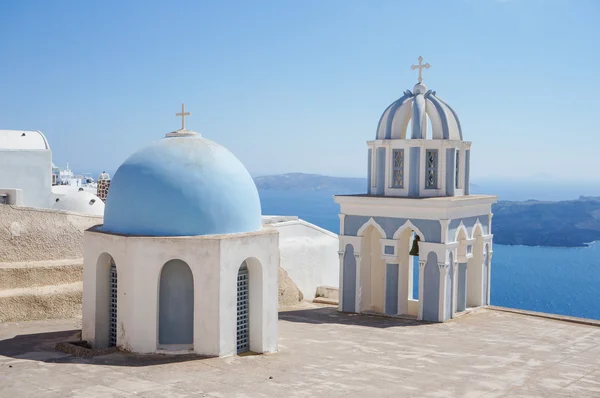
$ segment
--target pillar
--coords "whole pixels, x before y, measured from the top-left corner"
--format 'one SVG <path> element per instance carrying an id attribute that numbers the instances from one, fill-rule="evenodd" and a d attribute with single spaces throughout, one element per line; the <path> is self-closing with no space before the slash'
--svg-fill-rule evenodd
<path id="1" fill-rule="evenodd" d="M 386 264 L 385 289 L 385 306 L 384 310 L 385 314 L 390 315 L 397 315 L 399 312 L 399 281 L 400 283 L 399 262 L 390 262 Z"/>
<path id="2" fill-rule="evenodd" d="M 457 306 L 456 311 L 459 312 L 464 311 L 467 307 L 467 262 L 458 263 L 457 291 Z"/>

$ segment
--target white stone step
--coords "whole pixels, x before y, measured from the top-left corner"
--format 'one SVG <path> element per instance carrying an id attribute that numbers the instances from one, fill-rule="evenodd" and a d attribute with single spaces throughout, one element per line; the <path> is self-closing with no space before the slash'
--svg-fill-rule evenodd
<path id="1" fill-rule="evenodd" d="M 80 318 L 81 314 L 82 292 L 82 281 L 72 283 L 62 284 L 51 286 L 33 287 L 9 289 L 0 291 L 0 322 L 30 321 L 30 320 L 53 319 Z"/>
<path id="2" fill-rule="evenodd" d="M 10 289 L 33 287 L 50 286 L 77 282 L 82 280 L 83 268 L 83 259 L 77 259 L 55 260 L 45 261 L 0 263 L 0 291 Z"/>

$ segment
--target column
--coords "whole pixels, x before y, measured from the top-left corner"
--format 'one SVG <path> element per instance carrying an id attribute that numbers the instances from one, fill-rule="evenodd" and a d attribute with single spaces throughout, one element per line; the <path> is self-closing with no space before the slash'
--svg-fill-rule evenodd
<path id="1" fill-rule="evenodd" d="M 464 311 L 467 307 L 467 262 L 458 263 L 457 294 L 457 306 L 456 311 L 459 312 Z"/>
<path id="2" fill-rule="evenodd" d="M 450 267 L 449 263 L 438 263 L 440 273 L 439 278 L 440 278 L 439 287 L 439 294 L 438 321 L 442 322 L 447 320 L 451 318 L 450 309 L 451 302 L 448 300 L 450 292 L 450 288 L 448 284 L 448 280 Z"/>
<path id="3" fill-rule="evenodd" d="M 426 260 L 419 260 L 419 282 L 418 280 L 419 286 L 418 290 L 419 308 L 417 320 L 422 320 L 423 318 L 423 297 L 424 279 L 423 274 L 426 263 Z"/>
<path id="4" fill-rule="evenodd" d="M 343 305 L 342 307 L 344 295 L 343 272 L 344 272 L 343 267 L 344 256 L 345 252 L 343 251 L 338 251 L 339 259 L 339 291 L 338 298 L 339 296 L 338 309 L 339 311 L 343 311 Z"/>
<path id="5" fill-rule="evenodd" d="M 361 274 L 363 266 L 362 265 L 362 257 L 360 253 L 355 252 L 354 254 L 356 266 L 356 270 L 355 299 L 355 312 L 359 314 L 362 310 L 361 305 L 360 307 L 362 297 Z"/>
<path id="6" fill-rule="evenodd" d="M 392 263 L 386 263 L 386 269 L 385 302 L 385 314 L 390 315 L 396 315 L 400 312 L 398 311 L 399 297 L 399 264 L 397 261 Z"/>

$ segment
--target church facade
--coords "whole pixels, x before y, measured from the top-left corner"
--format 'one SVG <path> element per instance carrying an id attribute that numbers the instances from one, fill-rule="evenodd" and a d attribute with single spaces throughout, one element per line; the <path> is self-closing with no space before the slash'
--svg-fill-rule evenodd
<path id="1" fill-rule="evenodd" d="M 462 127 L 455 111 L 422 83 L 421 70 L 430 64 L 423 65 L 421 56 L 413 69 L 419 69 L 419 82 L 385 110 L 378 124 L 375 140 L 368 142 L 368 192 L 363 195 L 339 195 L 334 198 L 340 205 L 340 311 L 412 316 L 420 320 L 443 322 L 468 308 L 489 304 L 492 248 L 491 207 L 498 197 L 483 195 L 471 195 L 469 191 L 471 143 L 463 140 Z"/>
<path id="2" fill-rule="evenodd" d="M 276 229 L 262 227 L 260 199 L 252 178 L 240 161 L 225 148 L 183 127 L 131 155 L 114 174 L 106 202 L 104 224 L 87 230 L 84 235 L 83 323 L 82 338 L 97 348 L 116 346 L 138 353 L 165 353 L 190 352 L 210 356 L 224 356 L 250 351 L 261 353 L 277 351 L 279 241 Z"/>

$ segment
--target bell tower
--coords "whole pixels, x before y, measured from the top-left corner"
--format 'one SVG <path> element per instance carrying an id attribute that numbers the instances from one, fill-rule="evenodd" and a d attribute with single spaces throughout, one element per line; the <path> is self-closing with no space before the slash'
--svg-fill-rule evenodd
<path id="1" fill-rule="evenodd" d="M 104 202 L 106 202 L 110 185 L 111 180 L 109 174 L 104 171 L 103 171 L 99 176 L 97 180 L 97 196 Z"/>
<path id="2" fill-rule="evenodd" d="M 469 195 L 471 142 L 463 140 L 462 127 L 456 112 L 423 83 L 423 70 L 432 67 L 419 56 L 419 63 L 410 69 L 419 70 L 418 83 L 386 108 L 379 121 L 374 140 L 368 141 L 367 193 L 360 195 L 337 195 L 334 200 L 341 205 L 340 225 L 340 310 L 347 312 L 373 312 L 391 315 L 413 316 L 418 319 L 441 322 L 468 308 L 489 304 L 489 288 L 492 248 L 491 207 L 498 197 L 485 195 Z"/>

